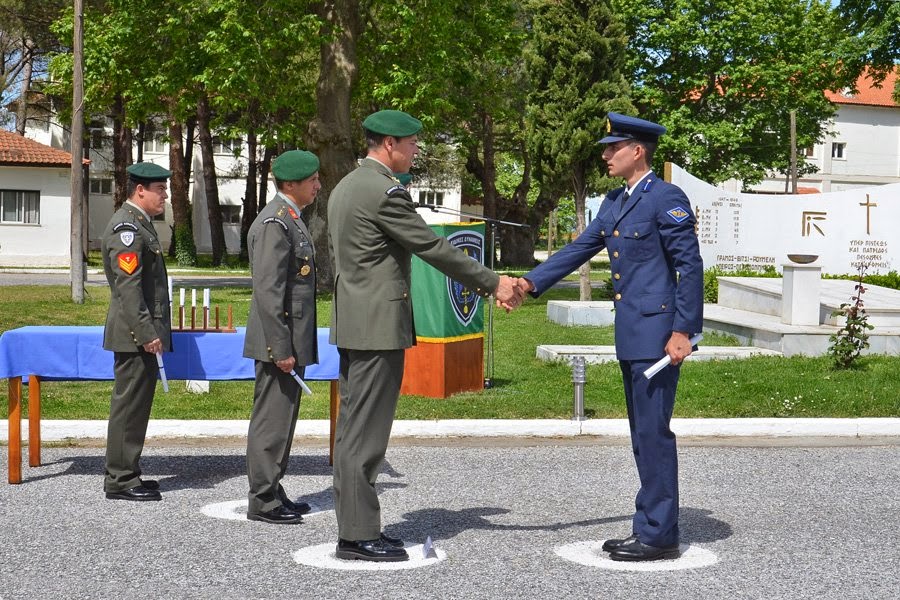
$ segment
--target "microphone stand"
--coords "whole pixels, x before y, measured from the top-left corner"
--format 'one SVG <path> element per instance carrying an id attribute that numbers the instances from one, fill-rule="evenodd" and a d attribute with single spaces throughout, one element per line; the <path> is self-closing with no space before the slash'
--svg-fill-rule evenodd
<path id="1" fill-rule="evenodd" d="M 433 212 L 475 219 L 488 223 L 490 227 L 490 260 L 489 269 L 494 272 L 494 262 L 496 251 L 497 225 L 504 225 L 522 228 L 531 228 L 528 224 L 506 221 L 444 207 L 426 204 L 419 202 L 415 208 L 427 208 Z M 493 316 L 494 298 L 492 293 L 488 305 L 487 350 L 484 384 L 484 389 L 491 389 L 493 385 L 493 372 L 494 368 L 493 351 Z"/>

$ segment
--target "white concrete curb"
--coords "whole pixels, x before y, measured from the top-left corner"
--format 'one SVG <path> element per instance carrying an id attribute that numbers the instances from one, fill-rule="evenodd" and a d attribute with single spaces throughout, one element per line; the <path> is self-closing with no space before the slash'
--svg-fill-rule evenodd
<path id="1" fill-rule="evenodd" d="M 900 418 L 870 418 L 848 419 L 826 418 L 749 418 L 745 419 L 673 419 L 672 427 L 677 435 L 695 437 L 900 437 Z M 394 438 L 512 437 L 557 437 L 596 436 L 625 437 L 629 435 L 628 421 L 624 419 L 593 419 L 579 422 L 559 419 L 533 420 L 485 420 L 395 421 L 392 432 Z M 205 438 L 246 436 L 249 420 L 150 420 L 147 438 Z M 41 424 L 42 441 L 61 441 L 69 439 L 102 439 L 106 437 L 107 420 L 44 420 Z M 328 438 L 330 428 L 328 420 L 299 420 L 294 434 L 298 437 Z M 8 441 L 8 422 L 0 419 L 0 441 Z M 27 440 L 28 422 L 22 420 L 22 437 Z"/>

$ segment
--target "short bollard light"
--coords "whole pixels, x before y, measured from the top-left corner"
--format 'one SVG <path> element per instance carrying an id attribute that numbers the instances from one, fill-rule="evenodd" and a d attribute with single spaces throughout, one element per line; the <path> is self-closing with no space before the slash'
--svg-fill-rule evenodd
<path id="1" fill-rule="evenodd" d="M 575 356 L 572 361 L 572 375 L 574 398 L 573 414 L 572 421 L 582 421 L 586 420 L 584 412 L 584 387 L 586 380 L 586 371 L 585 360 L 583 356 Z"/>

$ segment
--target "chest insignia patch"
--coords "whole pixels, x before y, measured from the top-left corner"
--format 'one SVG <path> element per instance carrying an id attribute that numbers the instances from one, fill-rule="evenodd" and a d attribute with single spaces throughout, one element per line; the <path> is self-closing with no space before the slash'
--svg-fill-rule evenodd
<path id="1" fill-rule="evenodd" d="M 676 223 L 680 223 L 689 217 L 689 213 L 680 206 L 667 211 L 667 213 Z"/>
<path id="2" fill-rule="evenodd" d="M 139 265 L 139 262 L 137 254 L 133 252 L 120 254 L 118 257 L 118 267 L 124 272 L 129 275 L 133 274 Z"/>
<path id="3" fill-rule="evenodd" d="M 135 233 L 132 231 L 122 231 L 120 235 L 121 242 L 126 246 L 130 247 L 133 243 L 135 238 Z"/>

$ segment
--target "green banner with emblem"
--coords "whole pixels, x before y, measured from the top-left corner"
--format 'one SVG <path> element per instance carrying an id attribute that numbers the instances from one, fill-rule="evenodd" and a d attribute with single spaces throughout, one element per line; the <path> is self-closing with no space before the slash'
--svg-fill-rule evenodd
<path id="1" fill-rule="evenodd" d="M 414 255 L 412 261 L 412 299 L 417 339 L 430 342 L 457 341 L 463 339 L 483 336 L 484 315 L 482 298 L 472 290 L 449 278 Z M 429 225 L 437 235 L 447 238 L 450 243 L 464 252 L 472 259 L 484 264 L 484 246 L 485 226 L 483 222 L 467 223 L 443 223 Z"/>

